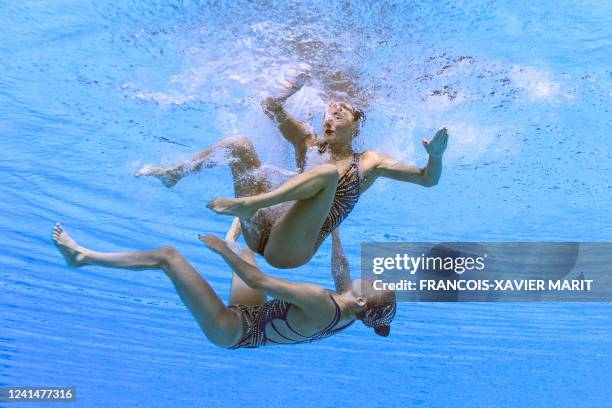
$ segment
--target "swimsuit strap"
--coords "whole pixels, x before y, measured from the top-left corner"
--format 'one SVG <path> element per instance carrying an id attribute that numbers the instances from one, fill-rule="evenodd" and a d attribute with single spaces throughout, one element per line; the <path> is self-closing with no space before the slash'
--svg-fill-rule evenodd
<path id="1" fill-rule="evenodd" d="M 324 328 L 318 332 L 310 336 L 306 336 L 300 333 L 293 329 L 286 318 L 286 313 L 283 319 L 291 332 L 305 339 L 303 340 L 295 342 L 297 343 L 310 342 L 324 338 L 332 335 L 344 329 L 352 324 L 354 320 L 343 326 L 339 328 L 335 326 L 339 323 L 341 316 L 341 311 L 339 306 L 333 296 L 330 293 L 329 295 L 335 307 L 335 313 L 334 317 L 330 323 Z M 288 303 L 289 307 L 287 309 L 287 313 L 291 304 Z"/>
<path id="2" fill-rule="evenodd" d="M 357 198 L 359 196 L 361 179 L 359 169 L 360 157 L 360 153 L 353 153 L 351 160 L 351 164 L 349 168 L 341 177 L 338 183 L 338 186 L 342 186 L 348 188 L 351 194 L 357 194 Z"/>
<path id="3" fill-rule="evenodd" d="M 301 342 L 310 342 L 328 337 L 333 335 L 343 330 L 351 325 L 355 322 L 355 319 L 340 327 L 336 327 L 339 322 L 341 318 L 341 310 L 338 304 L 334 298 L 330 293 L 329 295 L 335 307 L 335 314 L 333 319 L 325 328 L 314 334 L 310 336 L 301 336 L 305 338 L 305 340 Z M 293 332 L 297 333 L 292 329 Z"/>
<path id="4" fill-rule="evenodd" d="M 341 315 L 341 311 L 339 306 L 332 295 L 328 293 L 335 307 L 335 312 L 334 319 L 323 329 L 318 333 L 310 337 L 314 337 L 319 335 L 319 334 L 327 331 L 331 329 L 339 322 Z"/>
<path id="5" fill-rule="evenodd" d="M 329 335 L 329 332 L 332 331 L 340 320 L 341 316 L 341 311 L 339 306 L 332 295 L 330 293 L 329 295 L 335 307 L 335 313 L 334 318 L 330 324 L 323 329 L 318 333 L 314 335 L 311 336 L 311 339 L 317 339 Z"/>
<path id="6" fill-rule="evenodd" d="M 351 166 L 355 169 L 357 177 L 356 176 L 357 183 L 356 181 L 357 187 L 357 191 L 360 195 L 361 177 L 359 170 L 360 158 L 361 153 L 354 153 L 353 156 Z"/>
<path id="7" fill-rule="evenodd" d="M 341 311 L 339 306 L 333 296 L 330 293 L 330 296 L 335 305 L 336 313 L 334 319 L 330 325 L 315 335 L 311 336 L 311 341 L 320 339 L 331 336 L 343 330 L 351 325 L 355 322 L 355 318 L 346 324 L 340 327 L 336 327 L 340 320 L 341 316 Z"/>

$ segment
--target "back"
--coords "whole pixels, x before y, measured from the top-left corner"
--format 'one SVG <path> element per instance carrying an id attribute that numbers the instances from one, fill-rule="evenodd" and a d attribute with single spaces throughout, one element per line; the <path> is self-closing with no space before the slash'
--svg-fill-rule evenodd
<path id="1" fill-rule="evenodd" d="M 254 348 L 267 345 L 307 343 L 329 337 L 343 330 L 351 325 L 355 320 L 343 325 L 339 324 L 341 317 L 341 310 L 333 296 L 329 294 L 334 307 L 334 316 L 330 323 L 322 329 L 310 335 L 305 335 L 295 328 L 296 324 L 296 317 L 293 312 L 299 312 L 299 309 L 290 303 L 280 299 L 273 299 L 261 305 L 253 306 L 234 305 L 228 306 L 242 312 L 245 329 L 243 337 L 233 348 Z"/>

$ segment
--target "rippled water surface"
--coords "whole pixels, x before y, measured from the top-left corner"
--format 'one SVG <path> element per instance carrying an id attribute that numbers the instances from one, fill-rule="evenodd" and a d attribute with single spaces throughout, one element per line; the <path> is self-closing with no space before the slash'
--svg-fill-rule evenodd
<path id="1" fill-rule="evenodd" d="M 77 387 L 77 406 L 425 406 L 610 406 L 611 309 L 609 304 L 401 304 L 389 339 L 377 338 L 361 324 L 331 339 L 303 346 L 226 351 L 208 344 L 163 272 L 67 268 L 49 240 L 52 224 L 60 220 L 79 242 L 101 250 L 145 249 L 172 244 L 184 254 L 226 299 L 231 275 L 226 266 L 197 242 L 198 232 L 224 233 L 230 222 L 205 208 L 207 200 L 232 193 L 230 173 L 225 165 L 188 177 L 170 190 L 155 180 L 133 178 L 133 172 L 146 163 L 174 164 L 225 136 L 239 134 L 251 137 L 263 162 L 292 169 L 292 151 L 258 107 L 261 94 L 286 66 L 305 61 L 313 65 L 313 81 L 290 100 L 289 109 L 316 128 L 323 103 L 331 97 L 347 99 L 365 108 L 368 118 L 357 143 L 360 149 L 375 148 L 422 166 L 427 159 L 419 141 L 446 125 L 451 136 L 442 181 L 432 190 L 384 180 L 364 196 L 341 230 L 355 276 L 359 268 L 359 244 L 363 241 L 611 241 L 612 157 L 610 137 L 612 10 L 609 2 L 449 1 L 413 1 L 372 5 L 368 2 L 125 1 L 110 2 L 49 1 L 0 2 L 0 195 L 3 201 L 0 216 L 0 385 L 65 385 Z M 331 287 L 328 243 L 309 264 L 294 270 L 264 270 L 291 280 L 313 282 Z"/>

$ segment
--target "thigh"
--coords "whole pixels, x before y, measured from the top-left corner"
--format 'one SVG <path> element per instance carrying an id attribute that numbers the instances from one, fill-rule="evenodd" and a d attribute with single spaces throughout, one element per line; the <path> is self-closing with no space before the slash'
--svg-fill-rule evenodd
<path id="1" fill-rule="evenodd" d="M 303 265 L 311 259 L 316 241 L 334 200 L 335 188 L 326 188 L 314 197 L 306 200 L 296 201 L 282 217 L 276 222 L 271 231 L 269 240 L 265 249 L 265 258 L 272 265 L 279 268 L 289 268 Z"/>
<path id="2" fill-rule="evenodd" d="M 233 272 L 229 304 L 236 305 L 236 304 L 248 306 L 260 305 L 266 302 L 267 298 L 266 294 L 262 291 L 251 288 L 235 273 Z M 241 258 L 252 265 L 257 266 L 255 258 L 252 251 L 246 249 L 241 252 Z"/>
<path id="3" fill-rule="evenodd" d="M 207 338 L 214 344 L 220 347 L 230 347 L 236 343 L 243 333 L 242 317 L 233 310 L 226 308 L 222 301 L 210 285 L 181 254 L 172 249 L 165 249 L 164 260 L 162 267 L 172 282 L 180 298 L 187 307 Z"/>

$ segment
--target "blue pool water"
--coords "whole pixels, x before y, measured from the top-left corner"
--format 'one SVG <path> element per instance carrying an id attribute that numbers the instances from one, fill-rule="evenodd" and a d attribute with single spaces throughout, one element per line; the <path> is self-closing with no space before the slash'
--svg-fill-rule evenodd
<path id="1" fill-rule="evenodd" d="M 50 241 L 51 226 L 58 220 L 82 244 L 102 250 L 145 249 L 172 244 L 188 258 L 226 300 L 230 281 L 229 269 L 195 239 L 199 232 L 225 233 L 230 221 L 205 209 L 207 200 L 232 193 L 228 167 L 219 167 L 187 178 L 169 190 L 153 179 L 134 179 L 133 172 L 145 163 L 174 164 L 226 135 L 245 134 L 252 138 L 264 163 L 292 169 L 291 149 L 260 111 L 259 96 L 283 68 L 298 62 L 310 62 L 315 69 L 314 81 L 293 98 L 290 107 L 297 116 L 316 123 L 325 95 L 340 96 L 351 79 L 350 98 L 365 105 L 368 118 L 357 147 L 379 149 L 398 158 L 424 165 L 426 158 L 419 141 L 445 125 L 451 137 L 440 184 L 431 190 L 384 180 L 364 196 L 341 230 L 355 277 L 359 268 L 359 244 L 372 241 L 612 241 L 612 149 L 610 108 L 612 100 L 612 7 L 608 1 L 560 2 L 500 1 L 412 1 L 372 5 L 368 2 L 209 1 L 156 1 L 88 2 L 0 1 L 0 194 L 3 203 L 0 218 L 0 386 L 75 386 L 77 407 L 127 406 L 416 406 L 431 407 L 612 406 L 610 304 L 401 304 L 389 339 L 379 338 L 361 325 L 328 340 L 303 346 L 227 351 L 209 345 L 163 273 L 67 268 Z M 294 270 L 263 270 L 291 280 L 312 282 L 331 287 L 328 242 L 309 264 Z"/>

